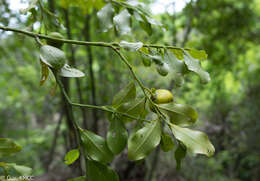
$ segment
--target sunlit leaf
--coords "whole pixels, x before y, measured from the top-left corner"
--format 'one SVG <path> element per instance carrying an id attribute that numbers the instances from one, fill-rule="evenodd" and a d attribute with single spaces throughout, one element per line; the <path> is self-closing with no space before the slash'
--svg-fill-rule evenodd
<path id="1" fill-rule="evenodd" d="M 121 41 L 119 44 L 119 46 L 129 51 L 136 51 L 140 49 L 143 45 L 143 43 L 141 42 L 132 43 L 125 41 Z"/>
<path id="2" fill-rule="evenodd" d="M 22 147 L 18 145 L 10 139 L 6 138 L 0 138 L 0 158 L 6 156 L 10 155 L 17 152 L 21 151 Z"/>
<path id="3" fill-rule="evenodd" d="M 78 149 L 74 149 L 70 151 L 66 154 L 66 155 L 64 159 L 65 159 L 65 164 L 69 165 L 73 163 L 79 158 L 80 154 Z"/>
<path id="4" fill-rule="evenodd" d="M 182 104 L 170 103 L 168 104 L 163 104 L 159 105 L 159 109 L 169 117 L 170 121 L 174 124 L 184 126 L 186 126 L 194 124 L 198 118 L 198 114 L 197 113 L 191 106 Z"/>
<path id="5" fill-rule="evenodd" d="M 185 51 L 184 57 L 184 61 L 186 65 L 189 70 L 198 74 L 200 78 L 202 83 L 208 83 L 210 81 L 210 77 L 208 72 L 205 71 L 201 68 L 199 60 L 195 59 L 190 55 L 186 52 Z"/>
<path id="6" fill-rule="evenodd" d="M 117 15 L 113 18 L 113 21 L 115 25 L 118 32 L 122 35 L 127 34 L 131 32 L 131 26 L 130 28 L 131 20 L 131 16 L 129 12 L 128 13 L 127 9 L 125 9 L 122 11 Z"/>
<path id="7" fill-rule="evenodd" d="M 167 133 L 163 132 L 161 136 L 161 140 L 160 145 L 161 149 L 165 152 L 167 152 L 173 149 L 174 148 L 174 144 L 172 139 L 170 135 Z"/>
<path id="8" fill-rule="evenodd" d="M 102 137 L 90 131 L 86 130 L 80 129 L 80 133 L 83 144 L 83 147 L 84 149 L 91 159 L 98 161 L 98 162 L 107 163 L 111 162 L 113 159 L 113 155 L 112 153 L 107 146 L 106 140 Z"/>
<path id="9" fill-rule="evenodd" d="M 130 83 L 116 94 L 113 99 L 112 103 L 113 107 L 117 108 L 118 107 L 122 104 L 131 100 L 135 99 L 136 95 L 136 88 L 134 82 L 130 82 Z"/>
<path id="10" fill-rule="evenodd" d="M 173 124 L 170 124 L 170 127 L 175 137 L 184 144 L 189 152 L 199 154 L 204 154 L 208 156 L 212 156 L 214 154 L 215 150 L 214 146 L 213 146 L 209 140 L 207 135 L 205 133 L 187 128 L 183 128 Z"/>
<path id="11" fill-rule="evenodd" d="M 173 53 L 176 57 L 177 59 L 182 60 L 184 59 L 183 51 L 180 49 L 170 49 L 171 53 L 172 51 Z"/>
<path id="12" fill-rule="evenodd" d="M 119 178 L 116 172 L 106 165 L 103 164 L 92 160 L 88 160 L 87 162 L 86 169 L 86 174 L 88 179 L 92 181 L 119 181 Z"/>
<path id="13" fill-rule="evenodd" d="M 148 123 L 142 128 L 136 132 L 132 134 L 131 135 L 128 141 L 128 156 L 130 160 L 139 160 L 143 159 L 152 152 L 153 149 L 160 143 L 161 137 L 161 123 L 159 120 L 155 120 L 150 123 Z"/>
<path id="14" fill-rule="evenodd" d="M 110 121 L 109 129 L 107 135 L 107 142 L 108 146 L 110 149 L 115 155 L 120 153 L 125 147 L 127 143 L 128 134 L 124 124 L 122 120 L 120 120 L 124 118 L 120 117 L 119 117 L 115 115 L 112 115 L 112 119 Z"/>
<path id="15" fill-rule="evenodd" d="M 199 60 L 202 59 L 207 59 L 207 55 L 208 56 L 206 52 L 203 50 L 202 50 L 191 49 L 187 50 L 192 57 Z"/>
<path id="16" fill-rule="evenodd" d="M 98 17 L 102 28 L 103 30 L 103 32 L 107 32 L 108 30 L 109 29 L 113 27 L 113 20 L 112 18 L 114 13 L 114 9 L 112 5 L 109 3 L 103 7 L 97 14 Z"/>

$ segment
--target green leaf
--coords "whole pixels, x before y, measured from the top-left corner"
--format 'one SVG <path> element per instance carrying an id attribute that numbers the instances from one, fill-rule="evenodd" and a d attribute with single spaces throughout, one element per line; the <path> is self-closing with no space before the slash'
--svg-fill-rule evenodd
<path id="1" fill-rule="evenodd" d="M 43 62 L 40 60 L 41 66 L 41 72 L 42 76 L 41 74 L 40 86 L 42 86 L 48 78 L 49 72 L 48 65 Z"/>
<path id="2" fill-rule="evenodd" d="M 6 156 L 10 155 L 17 152 L 21 151 L 22 147 L 18 145 L 10 139 L 6 138 L 0 138 L 0 158 Z"/>
<path id="3" fill-rule="evenodd" d="M 64 67 L 61 68 L 59 72 L 59 75 L 63 77 L 84 77 L 85 75 L 84 73 L 77 69 L 73 68 L 72 69 L 69 65 L 65 64 Z"/>
<path id="4" fill-rule="evenodd" d="M 174 148 L 174 144 L 170 135 L 164 132 L 163 132 L 161 136 L 161 140 L 160 145 L 161 149 L 165 152 L 167 152 L 173 149 Z"/>
<path id="5" fill-rule="evenodd" d="M 183 50 L 179 49 L 170 49 L 171 53 L 172 51 L 174 55 L 175 55 L 177 59 L 182 60 L 184 59 Z"/>
<path id="6" fill-rule="evenodd" d="M 97 14 L 97 18 L 98 17 L 103 30 L 103 32 L 107 32 L 109 29 L 113 27 L 113 22 L 112 18 L 114 13 L 114 9 L 112 5 L 109 3 L 103 7 Z"/>
<path id="7" fill-rule="evenodd" d="M 87 178 L 91 181 L 119 181 L 119 178 L 116 172 L 106 165 L 100 163 L 95 161 L 89 160 L 87 161 L 86 170 L 87 170 L 86 172 Z"/>
<path id="8" fill-rule="evenodd" d="M 73 163 L 79 158 L 80 154 L 78 149 L 75 149 L 71 150 L 66 154 L 65 159 L 65 164 L 69 165 Z"/>
<path id="9" fill-rule="evenodd" d="M 80 133 L 83 144 L 83 147 L 86 152 L 93 160 L 104 163 L 108 163 L 112 161 L 114 156 L 113 155 L 113 154 L 109 149 L 107 145 L 106 140 L 102 137 L 90 131 L 86 130 L 80 129 Z"/>
<path id="10" fill-rule="evenodd" d="M 113 18 L 113 21 L 115 25 L 116 29 L 120 34 L 121 35 L 127 34 L 131 32 L 131 26 L 130 28 L 131 20 L 131 16 L 129 12 L 128 13 L 127 9 L 125 9 L 122 11 L 117 15 Z"/>
<path id="11" fill-rule="evenodd" d="M 184 159 L 186 155 L 186 147 L 180 142 L 179 141 L 179 145 L 175 152 L 175 157 L 176 163 L 177 165 L 176 170 L 180 170 L 181 168 L 181 163 L 182 159 Z"/>
<path id="12" fill-rule="evenodd" d="M 125 41 L 121 41 L 119 44 L 119 46 L 129 51 L 136 51 L 140 49 L 141 47 L 142 49 L 143 43 L 141 42 L 132 43 Z"/>
<path id="13" fill-rule="evenodd" d="M 47 45 L 45 45 L 40 48 L 40 57 L 41 61 L 48 65 L 49 66 L 55 69 L 59 69 L 63 67 L 65 64 L 66 59 L 65 54 L 63 51 L 55 47 Z"/>
<path id="14" fill-rule="evenodd" d="M 164 55 L 164 60 L 168 65 L 169 63 L 169 67 L 170 67 L 172 72 L 183 74 L 184 74 L 186 70 L 185 70 L 186 68 L 185 63 L 181 60 L 180 60 L 173 54 L 168 51 L 166 51 Z"/>
<path id="15" fill-rule="evenodd" d="M 26 166 L 18 165 L 15 163 L 8 163 L 0 162 L 0 167 L 2 167 L 8 175 L 14 176 L 12 175 L 19 176 L 28 176 L 32 174 L 32 169 Z"/>
<path id="16" fill-rule="evenodd" d="M 119 117 L 115 115 L 112 115 L 112 120 L 110 120 L 110 124 L 109 129 L 107 135 L 107 142 L 108 146 L 110 149 L 115 155 L 120 153 L 125 147 L 127 143 L 128 134 L 124 124 L 122 120 L 121 121 L 122 117 Z"/>
<path id="17" fill-rule="evenodd" d="M 121 105 L 117 110 L 118 111 L 124 113 L 125 113 L 134 117 L 140 118 L 144 118 L 147 114 L 147 112 L 145 104 L 146 103 L 145 98 L 139 98 L 132 101 L 130 101 Z M 126 122 L 132 120 L 129 118 L 125 118 L 124 121 Z"/>
<path id="18" fill-rule="evenodd" d="M 84 176 L 79 176 L 81 177 L 77 177 L 66 180 L 68 181 L 86 181 L 86 177 Z"/>
<path id="19" fill-rule="evenodd" d="M 135 19 L 138 21 L 141 27 L 148 35 L 152 35 L 153 32 L 151 24 L 149 23 L 145 15 L 141 14 L 139 14 L 139 13 L 135 11 L 134 14 Z"/>
<path id="20" fill-rule="evenodd" d="M 23 14 L 25 14 L 32 9 L 36 7 L 36 3 L 37 4 L 39 0 L 31 0 L 28 7 L 24 9 L 22 9 L 19 11 Z"/>
<path id="21" fill-rule="evenodd" d="M 200 154 L 204 154 L 208 156 L 212 156 L 214 153 L 215 149 L 214 147 L 209 140 L 207 135 L 205 133 L 198 131 L 192 130 L 187 128 L 183 128 L 173 124 L 168 123 L 170 124 L 170 127 L 175 137 L 180 141 L 186 146 L 188 151 L 192 153 Z"/>
<path id="22" fill-rule="evenodd" d="M 200 77 L 202 83 L 208 83 L 210 81 L 210 77 L 208 72 L 205 71 L 201 68 L 199 60 L 195 59 L 185 51 L 184 57 L 184 61 L 188 69 L 193 72 L 197 73 Z"/>
<path id="23" fill-rule="evenodd" d="M 134 160 L 134 161 L 143 159 L 152 152 L 153 149 L 160 143 L 161 137 L 161 123 L 159 120 L 155 120 L 150 123 L 148 123 L 141 129 L 131 135 L 128 141 L 128 156 L 130 160 Z"/>
<path id="24" fill-rule="evenodd" d="M 191 106 L 187 105 L 172 103 L 168 103 L 170 104 L 160 104 L 159 107 L 162 112 L 168 115 L 169 118 L 172 123 L 178 125 L 184 126 L 188 126 L 194 124 L 198 118 L 198 114 L 197 113 Z"/>
<path id="25" fill-rule="evenodd" d="M 10 164 L 10 166 L 11 166 L 18 172 L 22 175 L 24 175 L 28 176 L 32 174 L 32 169 L 28 167 L 20 165 L 16 165 L 14 162 L 14 164 Z"/>
<path id="26" fill-rule="evenodd" d="M 203 50 L 202 50 L 191 49 L 187 50 L 192 57 L 199 60 L 202 59 L 207 59 L 207 55 L 208 56 L 206 52 Z"/>
<path id="27" fill-rule="evenodd" d="M 136 95 L 136 88 L 134 82 L 132 82 L 130 83 L 114 96 L 112 103 L 112 106 L 115 108 L 119 107 L 120 105 L 131 100 L 135 99 Z"/>

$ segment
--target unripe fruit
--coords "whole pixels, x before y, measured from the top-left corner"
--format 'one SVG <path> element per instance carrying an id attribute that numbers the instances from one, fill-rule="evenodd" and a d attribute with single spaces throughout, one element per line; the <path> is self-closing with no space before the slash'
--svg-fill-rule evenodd
<path id="1" fill-rule="evenodd" d="M 160 104 L 164 104 L 168 103 L 173 102 L 174 98 L 172 94 L 169 90 L 163 89 L 158 89 L 157 91 L 156 89 L 154 96 L 152 96 L 152 99 L 155 103 Z"/>
<path id="2" fill-rule="evenodd" d="M 156 68 L 158 73 L 163 76 L 167 76 L 169 72 L 169 68 L 168 64 L 165 64 L 165 62 L 162 66 L 158 65 Z"/>
<path id="3" fill-rule="evenodd" d="M 143 57 L 142 60 L 144 66 L 149 67 L 151 66 L 151 60 L 149 58 Z"/>
<path id="4" fill-rule="evenodd" d="M 54 69 L 61 69 L 65 64 L 66 57 L 65 56 L 64 52 L 61 50 L 52 46 L 46 45 L 45 45 L 41 47 L 40 52 L 40 56 L 41 60 L 49 66 L 53 68 Z"/>
<path id="5" fill-rule="evenodd" d="M 53 40 L 47 39 L 47 44 L 53 46 L 57 48 L 61 48 L 63 44 L 63 42 L 61 42 Z M 51 38 L 64 39 L 64 38 L 60 33 L 56 32 L 52 32 L 47 36 L 53 37 Z"/>

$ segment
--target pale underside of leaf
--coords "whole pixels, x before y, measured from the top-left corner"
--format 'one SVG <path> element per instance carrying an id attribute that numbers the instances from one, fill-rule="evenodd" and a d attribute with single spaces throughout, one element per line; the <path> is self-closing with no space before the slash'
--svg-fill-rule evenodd
<path id="1" fill-rule="evenodd" d="M 128 13 L 127 9 L 125 9 L 122 11 L 117 15 L 113 18 L 113 21 L 115 25 L 118 32 L 122 35 L 127 34 L 131 32 L 130 21 L 131 23 L 131 16 L 129 12 Z"/>
<path id="2" fill-rule="evenodd" d="M 125 41 L 121 41 L 119 44 L 119 46 L 126 49 L 127 50 L 132 51 L 136 51 L 140 49 L 143 45 L 143 43 L 142 42 L 138 42 L 134 43 Z"/>
<path id="3" fill-rule="evenodd" d="M 77 69 L 73 68 L 66 64 L 65 63 L 64 68 L 63 66 L 59 72 L 59 75 L 63 77 L 84 77 L 85 75 L 84 73 Z"/>

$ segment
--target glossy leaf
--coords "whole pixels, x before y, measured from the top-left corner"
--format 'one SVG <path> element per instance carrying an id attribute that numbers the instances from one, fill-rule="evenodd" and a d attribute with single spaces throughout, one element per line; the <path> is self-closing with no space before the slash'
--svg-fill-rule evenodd
<path id="1" fill-rule="evenodd" d="M 112 102 L 112 106 L 116 108 L 120 106 L 120 105 L 124 103 L 132 100 L 135 99 L 136 95 L 136 88 L 134 82 L 130 82 L 129 84 L 117 93 L 114 97 Z"/>
<path id="2" fill-rule="evenodd" d="M 131 135 L 128 141 L 128 156 L 130 160 L 134 160 L 134 161 L 143 159 L 152 152 L 153 149 L 160 143 L 161 137 L 161 123 L 159 120 L 155 120 L 150 123 L 148 123 L 142 128 L 136 132 Z"/>
<path id="3" fill-rule="evenodd" d="M 198 131 L 192 130 L 187 128 L 183 128 L 173 124 L 170 124 L 171 129 L 175 137 L 184 144 L 187 148 L 187 150 L 191 152 L 192 153 L 200 154 L 204 154 L 208 156 L 212 156 L 214 153 L 215 149 L 214 147 L 209 140 L 207 135 L 205 133 Z"/>
<path id="4" fill-rule="evenodd" d="M 177 165 L 176 170 L 180 170 L 181 168 L 181 161 L 185 158 L 186 154 L 186 148 L 180 141 L 178 147 L 175 152 L 175 157 L 176 163 Z"/>
<path id="5" fill-rule="evenodd" d="M 189 70 L 198 74 L 200 78 L 202 83 L 208 83 L 210 81 L 210 77 L 208 72 L 205 71 L 201 68 L 199 60 L 195 59 L 190 55 L 186 52 L 185 51 L 184 57 L 184 61 L 186 65 Z"/>
<path id="6" fill-rule="evenodd" d="M 41 66 L 41 75 L 40 86 L 42 86 L 48 78 L 49 73 L 49 69 L 47 64 L 46 64 L 40 60 Z"/>
<path id="7" fill-rule="evenodd" d="M 172 123 L 177 125 L 186 126 L 194 124 L 198 118 L 198 114 L 197 113 L 193 108 L 188 105 L 178 104 L 172 103 L 168 103 L 170 104 L 163 104 L 159 105 L 160 110 L 167 115 Z"/>
<path id="8" fill-rule="evenodd" d="M 0 138 L 0 158 L 6 156 L 10 155 L 17 152 L 21 151 L 22 147 L 18 145 L 10 139 L 6 138 Z"/>
<path id="9" fill-rule="evenodd" d="M 146 104 L 145 98 L 139 98 L 137 99 L 136 99 L 132 101 L 130 101 L 121 105 L 117 110 L 120 112 L 125 113 L 134 117 L 140 118 L 144 118 L 147 114 L 147 111 L 145 107 L 145 102 Z M 126 122 L 132 120 L 129 118 L 125 118 L 125 120 Z"/>
<path id="10" fill-rule="evenodd" d="M 112 18 L 114 13 L 114 9 L 112 5 L 109 3 L 103 7 L 97 14 L 97 18 L 98 17 L 103 30 L 103 32 L 107 32 L 109 29 L 113 27 L 113 20 Z"/>
<path id="11" fill-rule="evenodd" d="M 119 46 L 129 51 L 136 51 L 140 49 L 143 45 L 143 43 L 142 42 L 130 43 L 132 42 L 122 41 L 119 43 Z"/>
<path id="12" fill-rule="evenodd" d="M 88 160 L 87 163 L 86 168 L 86 172 L 87 178 L 91 181 L 119 181 L 119 178 L 116 172 L 106 165 L 103 164 L 92 160 Z"/>
<path id="13" fill-rule="evenodd" d="M 77 69 L 73 68 L 72 69 L 69 65 L 65 64 L 64 67 L 61 68 L 59 74 L 60 76 L 65 77 L 84 77 L 85 75 L 84 73 Z"/>
<path id="14" fill-rule="evenodd" d="M 102 137 L 90 131 L 86 130 L 80 129 L 80 133 L 83 144 L 83 147 L 86 152 L 93 160 L 104 163 L 108 163 L 112 161 L 113 159 L 113 155 L 111 151 L 109 149 L 107 145 L 106 140 Z"/>
<path id="15" fill-rule="evenodd" d="M 174 148 L 174 144 L 172 139 L 170 135 L 164 132 L 163 132 L 161 136 L 161 140 L 160 145 L 161 149 L 165 152 L 167 152 L 173 149 Z"/>
<path id="16" fill-rule="evenodd" d="M 81 177 L 77 177 L 66 180 L 68 181 L 86 181 L 86 177 L 84 176 L 79 176 Z"/>
<path id="17" fill-rule="evenodd" d="M 122 35 L 127 34 L 131 32 L 131 26 L 130 28 L 131 20 L 131 16 L 129 12 L 128 13 L 127 9 L 125 9 L 122 11 L 117 15 L 113 18 L 113 21 L 115 25 L 117 31 Z"/>
<path id="18" fill-rule="evenodd" d="M 66 154 L 65 159 L 65 164 L 69 165 L 73 163 L 79 158 L 80 154 L 78 149 L 74 149 L 70 151 Z"/>
<path id="19" fill-rule="evenodd" d="M 107 143 L 109 148 L 115 155 L 120 153 L 125 147 L 127 143 L 128 134 L 124 124 L 122 120 L 121 121 L 122 117 L 119 117 L 115 115 L 113 115 L 111 120 L 110 121 L 109 129 L 107 135 Z"/>

